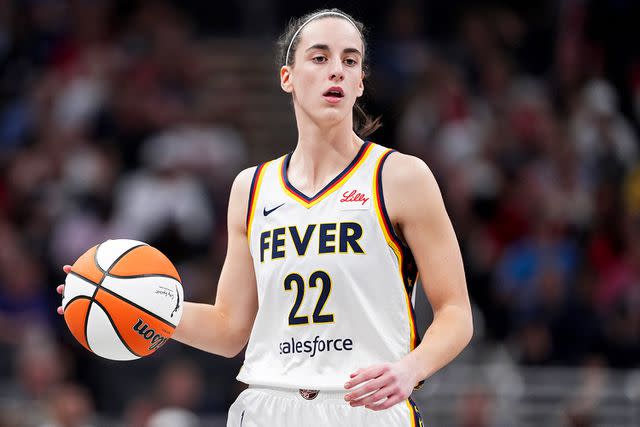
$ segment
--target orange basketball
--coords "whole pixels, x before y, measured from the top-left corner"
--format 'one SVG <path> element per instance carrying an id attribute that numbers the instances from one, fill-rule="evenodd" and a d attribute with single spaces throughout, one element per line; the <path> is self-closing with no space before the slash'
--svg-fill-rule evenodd
<path id="1" fill-rule="evenodd" d="M 119 239 L 104 242 L 88 250 L 73 264 L 71 272 L 66 277 L 62 305 L 64 309 L 64 318 L 72 334 L 85 348 L 102 357 L 113 360 L 132 360 L 151 354 L 163 345 L 172 335 L 181 318 L 183 303 L 183 291 L 180 277 L 171 261 L 158 250 L 145 243 L 133 240 Z"/>

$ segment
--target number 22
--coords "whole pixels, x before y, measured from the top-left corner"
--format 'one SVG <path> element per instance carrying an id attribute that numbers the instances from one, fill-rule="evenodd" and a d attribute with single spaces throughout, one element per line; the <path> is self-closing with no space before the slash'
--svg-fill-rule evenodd
<path id="1" fill-rule="evenodd" d="M 322 314 L 322 311 L 331 292 L 331 288 L 332 284 L 329 275 L 323 271 L 315 271 L 309 278 L 309 287 L 316 288 L 320 280 L 322 288 L 312 316 L 312 323 L 332 323 L 334 320 L 334 314 Z M 289 325 L 304 325 L 310 323 L 308 315 L 298 316 L 297 313 L 302 303 L 305 292 L 305 283 L 303 277 L 296 273 L 291 273 L 284 278 L 284 289 L 290 292 L 293 288 L 292 284 L 296 283 L 296 297 L 288 318 Z"/>

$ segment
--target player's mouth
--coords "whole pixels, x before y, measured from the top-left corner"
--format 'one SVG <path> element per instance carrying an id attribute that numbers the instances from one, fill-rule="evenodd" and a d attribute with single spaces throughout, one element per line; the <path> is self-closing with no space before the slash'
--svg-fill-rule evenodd
<path id="1" fill-rule="evenodd" d="M 344 95 L 342 88 L 335 86 L 337 87 L 333 87 L 329 88 L 326 92 L 324 92 L 323 96 L 327 102 L 335 104 L 336 103 L 340 102 Z"/>

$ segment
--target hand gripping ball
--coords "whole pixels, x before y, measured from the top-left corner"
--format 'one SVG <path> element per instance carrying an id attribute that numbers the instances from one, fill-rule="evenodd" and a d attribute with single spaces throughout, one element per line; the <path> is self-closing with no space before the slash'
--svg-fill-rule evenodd
<path id="1" fill-rule="evenodd" d="M 145 243 L 133 240 L 119 239 L 104 242 L 90 249 L 77 259 L 66 278 L 63 298 L 64 318 L 72 334 L 85 348 L 102 357 L 113 360 L 131 360 L 146 356 L 156 351 L 170 338 L 181 319 L 183 304 L 183 290 L 180 277 L 170 260 L 158 250 Z"/>

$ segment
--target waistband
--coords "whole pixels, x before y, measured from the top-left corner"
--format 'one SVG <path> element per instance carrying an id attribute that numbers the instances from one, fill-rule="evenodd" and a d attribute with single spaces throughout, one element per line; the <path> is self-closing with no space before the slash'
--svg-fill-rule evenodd
<path id="1" fill-rule="evenodd" d="M 333 390 L 329 391 L 325 390 L 295 389 L 289 388 L 271 387 L 250 385 L 248 388 L 256 391 L 260 391 L 274 395 L 277 395 L 282 397 L 305 401 L 317 401 L 338 400 L 346 403 L 344 396 L 349 392 L 346 390 L 342 391 L 338 390 Z"/>

